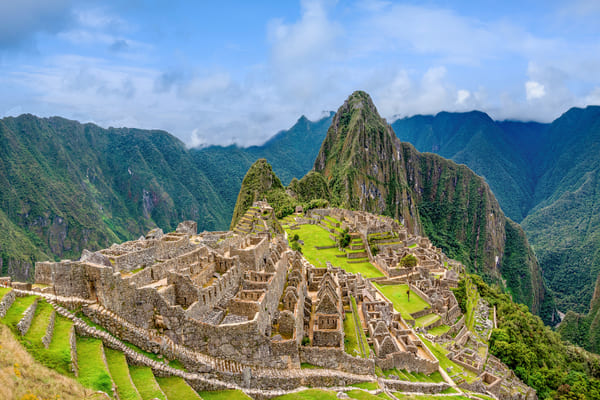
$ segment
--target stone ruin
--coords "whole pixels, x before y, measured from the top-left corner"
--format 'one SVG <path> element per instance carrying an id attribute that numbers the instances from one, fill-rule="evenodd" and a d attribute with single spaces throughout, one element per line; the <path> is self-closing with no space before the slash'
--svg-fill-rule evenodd
<path id="1" fill-rule="evenodd" d="M 365 279 L 361 274 L 351 274 L 330 264 L 325 268 L 315 268 L 299 253 L 291 250 L 271 207 L 266 202 L 256 202 L 230 232 L 197 232 L 196 223 L 189 221 L 181 223 L 174 232 L 165 234 L 159 228 L 138 239 L 95 252 L 85 251 L 79 261 L 43 262 L 36 264 L 36 283 L 44 285 L 42 292 L 66 298 L 80 299 L 83 313 L 121 340 L 129 341 L 144 350 L 180 360 L 188 370 L 219 380 L 259 386 L 263 383 L 250 379 L 250 375 L 268 372 L 267 384 L 291 387 L 315 383 L 299 372 L 292 379 L 283 379 L 288 369 L 300 371 L 302 362 L 356 376 L 375 377 L 375 369 L 397 369 L 430 374 L 439 369 L 439 362 L 413 329 L 414 319 L 421 315 L 401 315 L 373 283 L 388 284 L 406 283 L 429 305 L 425 312 L 440 315 L 439 323 L 451 325 L 459 341 L 465 334 L 460 309 L 450 288 L 456 287 L 463 266 L 449 259 L 427 239 L 409 235 L 398 221 L 366 213 L 335 209 L 319 209 L 297 219 L 303 223 L 317 223 L 329 215 L 341 221 L 340 228 L 348 228 L 353 238 L 362 240 L 366 257 L 385 274 L 385 278 Z M 468 346 L 455 349 L 455 362 L 469 364 L 483 375 L 479 381 L 493 389 L 513 378 L 498 366 L 491 368 L 477 363 Z M 344 320 L 355 306 L 358 329 L 364 333 L 371 351 L 369 357 L 359 357 L 345 352 Z M 413 254 L 418 260 L 416 267 L 398 268 L 398 262 L 405 254 Z M 342 374 L 335 383 L 342 386 L 349 378 Z M 373 256 L 371 248 L 374 244 L 380 248 L 379 254 Z M 282 376 L 278 382 L 272 376 Z"/>

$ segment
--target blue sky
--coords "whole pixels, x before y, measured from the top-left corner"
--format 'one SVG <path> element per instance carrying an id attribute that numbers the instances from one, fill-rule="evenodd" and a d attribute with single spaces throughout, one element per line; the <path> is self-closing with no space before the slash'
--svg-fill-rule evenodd
<path id="1" fill-rule="evenodd" d="M 409 115 L 478 109 L 489 113 L 493 118 L 550 121 L 572 107 L 600 103 L 600 0 L 556 1 L 299 1 L 140 1 L 1 0 L 0 11 L 0 117 L 30 113 L 42 116 L 56 115 L 104 126 L 122 126 L 168 130 L 190 146 L 210 144 L 260 144 L 280 130 L 289 128 L 303 114 L 315 120 L 329 110 L 336 110 L 353 90 L 362 89 L 370 93 L 381 114 L 389 120 Z"/>

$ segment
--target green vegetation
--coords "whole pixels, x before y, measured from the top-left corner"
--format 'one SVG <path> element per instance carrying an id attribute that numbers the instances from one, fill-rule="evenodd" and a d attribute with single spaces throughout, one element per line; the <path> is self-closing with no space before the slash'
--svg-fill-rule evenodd
<path id="1" fill-rule="evenodd" d="M 441 319 L 440 315 L 434 314 L 428 314 L 423 316 L 416 319 L 415 320 L 415 326 L 418 327 L 425 327 L 425 328 Z"/>
<path id="2" fill-rule="evenodd" d="M 476 379 L 477 375 L 470 371 L 463 368 L 449 359 L 447 356 L 448 350 L 444 349 L 441 345 L 429 341 L 421 335 L 420 338 L 421 340 L 434 355 L 439 361 L 441 367 L 445 370 L 451 367 L 453 374 L 461 373 L 467 382 L 471 382 Z"/>
<path id="3" fill-rule="evenodd" d="M 137 400 L 142 398 L 138 393 L 130 378 L 128 365 L 125 356 L 122 352 L 108 348 L 104 349 L 108 367 L 113 380 L 117 388 L 118 397 L 122 400 Z"/>
<path id="4" fill-rule="evenodd" d="M 10 292 L 11 290 L 10 288 L 2 287 L 0 287 L 0 301 L 4 296 L 4 295 Z"/>
<path id="5" fill-rule="evenodd" d="M 288 394 L 281 396 L 275 397 L 274 400 L 337 400 L 336 392 L 322 390 L 318 389 L 311 389 L 303 391 Z"/>
<path id="6" fill-rule="evenodd" d="M 359 318 L 355 299 L 351 297 L 352 312 L 347 312 L 343 322 L 344 328 L 344 344 L 345 350 L 349 355 L 365 358 L 369 358 L 369 346 L 367 342 L 366 336 L 360 322 L 360 318 Z"/>
<path id="7" fill-rule="evenodd" d="M 51 305 L 44 301 L 38 301 L 35 313 L 32 322 L 28 331 L 25 336 L 25 339 L 34 343 L 40 341 L 45 334 L 50 318 L 53 309 Z"/>
<path id="8" fill-rule="evenodd" d="M 375 390 L 379 388 L 379 386 L 377 382 L 362 382 L 364 383 L 360 383 L 349 385 L 351 386 L 367 390 Z"/>
<path id="9" fill-rule="evenodd" d="M 102 354 L 103 350 L 102 340 L 89 338 L 77 337 L 77 353 L 79 369 L 79 374 L 78 379 L 81 384 L 87 387 L 102 391 L 111 395 L 112 391 L 112 381 L 104 362 Z"/>
<path id="10" fill-rule="evenodd" d="M 474 333 L 475 313 L 474 311 L 480 297 L 476 286 L 468 276 L 459 281 L 458 288 L 452 290 L 454 293 L 462 312 L 465 317 L 465 325 Z"/>
<path id="11" fill-rule="evenodd" d="M 439 325 L 439 326 L 432 328 L 428 330 L 428 333 L 433 335 L 435 336 L 439 336 L 449 331 L 450 327 L 451 326 L 445 325 Z"/>
<path id="12" fill-rule="evenodd" d="M 453 396 L 446 396 L 424 395 L 408 395 L 396 392 L 395 391 L 394 396 L 399 400 L 437 400 L 441 399 L 446 400 L 468 400 L 470 397 L 460 396 L 461 395 Z"/>
<path id="13" fill-rule="evenodd" d="M 166 399 L 159 386 L 154 376 L 150 367 L 134 366 L 129 366 L 129 372 L 133 382 L 137 389 L 143 400 L 150 400 L 156 398 L 162 400 L 166 400 Z"/>
<path id="14" fill-rule="evenodd" d="M 201 398 L 198 395 L 182 378 L 178 377 L 156 377 L 156 380 L 162 390 L 169 399 L 188 400 L 197 400 Z"/>
<path id="15" fill-rule="evenodd" d="M 383 273 L 376 268 L 369 262 L 353 263 L 348 263 L 348 259 L 344 257 L 335 257 L 342 254 L 337 247 L 335 242 L 329 237 L 329 233 L 319 225 L 304 224 L 299 226 L 298 230 L 287 230 L 289 237 L 297 234 L 304 243 L 302 247 L 302 252 L 306 259 L 316 267 L 325 268 L 327 260 L 337 267 L 338 266 L 351 273 L 360 273 L 367 278 L 374 277 L 383 277 Z M 334 248 L 317 250 L 316 246 L 320 247 L 325 246 L 334 246 Z"/>
<path id="16" fill-rule="evenodd" d="M 362 352 L 357 339 L 357 335 L 356 326 L 353 313 L 347 313 L 345 318 L 343 322 L 344 330 L 344 346 L 346 353 L 347 353 L 353 356 L 357 356 L 364 357 L 364 354 Z"/>
<path id="17" fill-rule="evenodd" d="M 490 340 L 490 352 L 499 358 L 513 370 L 527 384 L 536 389 L 539 399 L 567 399 L 572 398 L 595 399 L 600 397 L 600 357 L 592 354 L 563 342 L 558 334 L 543 324 L 540 318 L 531 314 L 525 305 L 513 303 L 508 296 L 489 286 L 479 276 L 471 275 L 470 279 L 476 285 L 480 295 L 492 305 L 497 306 L 497 315 L 498 329 L 493 329 Z"/>
<path id="18" fill-rule="evenodd" d="M 591 106 L 584 109 L 573 108 L 550 124 L 528 123 L 511 121 L 497 122 L 480 112 L 460 113 L 441 113 L 433 117 L 414 117 L 397 120 L 392 126 L 400 139 L 410 142 L 421 151 L 435 151 L 442 156 L 464 164 L 486 179 L 506 214 L 515 221 L 521 222 L 530 242 L 535 248 L 536 255 L 544 271 L 544 277 L 555 296 L 558 308 L 564 312 L 570 310 L 582 313 L 588 312 L 594 291 L 594 284 L 600 271 L 600 219 L 595 211 L 600 203 L 598 172 L 600 168 L 596 148 L 589 143 L 597 143 L 599 130 L 600 107 Z M 514 258 L 502 272 L 513 294 L 522 297 L 514 299 L 531 306 L 523 294 L 528 293 L 526 283 L 528 269 L 521 268 Z M 586 329 L 580 325 L 580 333 L 569 338 L 592 349 L 592 343 L 586 343 Z M 528 252 L 516 252 L 517 256 L 528 258 Z M 519 279 L 523 280 L 523 285 L 515 285 Z M 540 310 L 540 315 L 545 316 L 548 312 Z M 546 323 L 556 322 L 544 317 Z M 574 137 L 567 132 L 579 132 Z M 530 279 L 535 282 L 537 277 Z"/>
<path id="19" fill-rule="evenodd" d="M 315 365 L 308 363 L 301 363 L 301 368 L 304 369 L 322 369 L 323 367 Z"/>
<path id="20" fill-rule="evenodd" d="M 375 283 L 375 286 L 393 303 L 395 310 L 401 313 L 402 317 L 406 320 L 412 320 L 411 314 L 430 307 L 428 303 L 411 290 L 410 293 L 410 297 L 407 293 L 408 289 L 408 285 L 404 284 L 398 285 L 382 285 Z"/>
<path id="21" fill-rule="evenodd" d="M 237 390 L 225 390 L 223 391 L 209 391 L 199 392 L 200 397 L 204 400 L 250 400 L 252 399 L 241 391 Z"/>
<path id="22" fill-rule="evenodd" d="M 360 400 L 380 400 L 383 398 L 377 395 L 374 395 L 362 390 L 352 390 L 345 393 L 350 397 L 350 398 Z"/>
<path id="23" fill-rule="evenodd" d="M 11 329 L 18 341 L 32 354 L 35 359 L 46 367 L 51 368 L 64 375 L 74 376 L 69 365 L 71 360 L 70 353 L 69 335 L 72 324 L 71 321 L 63 317 L 57 315 L 55 320 L 54 333 L 48 349 L 43 346 L 41 339 L 45 335 L 52 309 L 50 305 L 43 300 L 39 301 L 30 328 L 25 336 L 21 336 L 16 329 L 16 325 L 21 318 L 23 313 L 35 300 L 35 296 L 30 296 L 26 297 L 17 297 L 3 320 Z"/>
<path id="24" fill-rule="evenodd" d="M 28 296 L 24 297 L 17 297 L 7 312 L 2 321 L 6 324 L 14 331 L 16 328 L 17 323 L 21 320 L 23 314 L 30 305 L 35 301 L 36 297 L 34 296 Z"/>
<path id="25" fill-rule="evenodd" d="M 418 262 L 417 258 L 412 254 L 407 254 L 407 255 L 403 257 L 400 261 L 400 266 L 404 267 L 405 268 L 412 268 L 416 266 Z M 410 246 L 416 247 L 416 244 L 412 245 Z"/>

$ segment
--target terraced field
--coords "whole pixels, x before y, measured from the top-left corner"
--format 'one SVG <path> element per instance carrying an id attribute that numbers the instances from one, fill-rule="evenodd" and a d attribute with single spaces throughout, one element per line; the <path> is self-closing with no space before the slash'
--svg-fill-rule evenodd
<path id="1" fill-rule="evenodd" d="M 295 229 L 291 229 L 289 225 L 284 225 L 289 237 L 297 234 L 299 239 L 305 244 L 301 245 L 303 256 L 312 264 L 316 267 L 325 268 L 328 262 L 335 266 L 340 267 L 346 271 L 352 273 L 360 273 L 365 277 L 369 278 L 384 277 L 383 273 L 365 259 L 352 260 L 346 257 L 346 253 L 338 249 L 335 240 L 330 238 L 331 233 L 319 225 L 304 224 L 299 226 Z M 317 247 L 331 247 L 333 248 L 317 249 Z M 362 261 L 355 263 L 353 261 Z"/>

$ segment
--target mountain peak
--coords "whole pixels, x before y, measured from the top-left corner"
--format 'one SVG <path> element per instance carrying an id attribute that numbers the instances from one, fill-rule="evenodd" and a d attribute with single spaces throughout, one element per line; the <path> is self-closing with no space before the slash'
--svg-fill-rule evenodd
<path id="1" fill-rule="evenodd" d="M 365 164 L 356 158 L 367 160 L 372 155 L 369 149 L 375 150 L 385 148 L 390 148 L 395 136 L 389 125 L 379 114 L 370 96 L 365 91 L 354 91 L 338 110 L 333 119 L 315 163 L 314 169 L 327 175 L 331 172 L 328 166 L 341 165 L 353 165 Z"/>
<path id="2" fill-rule="evenodd" d="M 263 199 L 267 193 L 273 190 L 279 190 L 283 192 L 284 188 L 280 180 L 273 171 L 271 166 L 266 159 L 262 158 L 254 162 L 248 170 L 243 180 L 234 211 L 231 223 L 231 230 L 235 227 L 238 221 L 255 201 L 259 201 Z"/>

